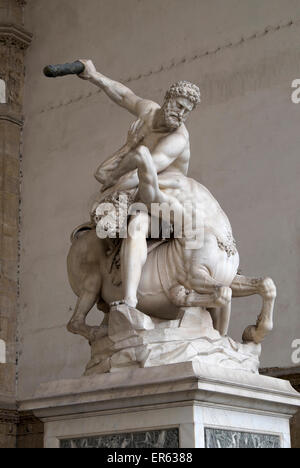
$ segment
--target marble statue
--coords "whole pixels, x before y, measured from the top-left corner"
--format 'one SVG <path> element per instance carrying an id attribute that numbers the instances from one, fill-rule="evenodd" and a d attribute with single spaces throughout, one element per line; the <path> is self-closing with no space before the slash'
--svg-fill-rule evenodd
<path id="1" fill-rule="evenodd" d="M 74 230 L 71 239 L 72 243 L 67 261 L 70 285 L 78 298 L 74 314 L 68 325 L 68 331 L 84 336 L 91 344 L 92 355 L 85 374 L 112 372 L 128 367 L 147 367 L 186 361 L 197 361 L 257 373 L 262 340 L 273 329 L 273 312 L 277 289 L 270 278 L 253 278 L 239 274 L 239 255 L 228 218 L 210 192 L 198 182 L 187 176 L 190 158 L 189 134 L 185 124 L 186 119 L 201 101 L 200 90 L 196 85 L 185 81 L 177 82 L 169 88 L 162 106 L 154 102 L 140 98 L 124 85 L 110 79 L 98 72 L 91 60 L 79 60 L 79 77 L 101 88 L 111 100 L 131 113 L 135 119 L 129 130 L 126 144 L 97 168 L 95 176 L 101 186 L 98 199 L 90 213 L 91 221 Z M 237 343 L 227 336 L 231 313 L 231 298 L 251 296 L 255 294 L 262 296 L 262 308 L 256 323 L 245 328 L 241 343 Z M 153 205 L 169 208 L 169 219 L 164 219 L 163 213 L 159 214 L 162 223 L 166 221 L 172 233 L 168 240 L 162 235 L 153 240 L 151 233 L 151 210 Z M 86 325 L 86 317 L 95 305 L 105 314 L 103 322 L 98 328 Z M 108 203 L 114 208 L 113 213 L 104 214 L 100 207 Z M 185 228 L 178 235 L 175 222 L 185 219 Z M 131 207 L 138 203 L 147 209 L 131 211 Z M 123 239 L 120 233 L 125 226 L 127 235 Z M 108 234 L 106 238 L 99 234 L 102 228 Z M 200 221 L 193 230 L 194 218 Z M 126 196 L 127 204 L 122 204 L 122 196 Z"/>

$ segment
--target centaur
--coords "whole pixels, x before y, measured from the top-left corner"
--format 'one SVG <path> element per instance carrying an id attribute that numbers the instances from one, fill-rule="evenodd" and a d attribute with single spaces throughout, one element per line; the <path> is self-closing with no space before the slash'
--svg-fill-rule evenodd
<path id="1" fill-rule="evenodd" d="M 172 86 L 168 92 L 162 107 L 152 101 L 140 98 L 122 84 L 112 80 L 97 72 L 92 62 L 84 60 L 66 67 L 67 71 L 60 67 L 46 69 L 47 77 L 75 73 L 99 87 L 116 103 L 137 117 L 129 133 L 128 141 L 120 150 L 97 169 L 95 177 L 103 186 L 98 204 L 117 198 L 119 194 L 126 193 L 136 201 L 144 203 L 150 209 L 152 203 L 164 204 L 171 207 L 174 218 L 187 217 L 186 204 L 190 204 L 193 208 L 189 213 L 191 226 L 193 218 L 200 219 L 201 233 L 199 245 L 190 247 L 190 239 L 186 232 L 167 242 L 156 244 L 156 249 L 151 249 L 147 243 L 150 223 L 148 213 L 141 212 L 129 218 L 129 236 L 123 240 L 120 253 L 121 269 L 121 281 L 116 281 L 115 253 L 110 239 L 98 239 L 95 226 L 76 229 L 72 237 L 72 244 L 68 257 L 68 269 L 70 284 L 78 299 L 74 314 L 68 325 L 69 331 L 82 335 L 91 341 L 95 336 L 105 332 L 106 317 L 103 327 L 89 327 L 86 323 L 86 317 L 95 304 L 105 312 L 109 312 L 111 302 L 120 301 L 149 315 L 163 319 L 177 319 L 180 307 L 193 306 L 207 307 L 210 311 L 216 327 L 223 336 L 227 334 L 230 316 L 231 298 L 259 294 L 263 300 L 262 310 L 256 325 L 246 327 L 242 340 L 260 343 L 273 326 L 273 312 L 276 290 L 273 280 L 246 277 L 238 274 L 239 257 L 228 218 L 208 190 L 192 179 L 187 178 L 190 155 L 189 135 L 184 123 L 188 115 L 200 101 L 200 92 L 198 87 L 188 82 L 179 82 Z M 97 222 L 94 211 L 91 218 Z"/>
<path id="2" fill-rule="evenodd" d="M 263 298 L 262 310 L 255 325 L 247 327 L 243 335 L 243 341 L 260 343 L 268 332 L 273 329 L 273 310 L 277 291 L 271 278 L 259 279 L 238 275 L 239 257 L 233 237 L 230 224 L 227 217 L 220 206 L 207 189 L 197 182 L 182 175 L 174 174 L 175 188 L 160 189 L 160 184 L 164 186 L 164 176 L 158 177 L 151 155 L 147 147 L 139 146 L 136 151 L 135 159 L 139 180 L 139 199 L 150 208 L 151 203 L 163 203 L 171 206 L 174 218 L 183 215 L 188 201 L 193 208 L 192 214 L 194 218 L 198 215 L 201 219 L 203 237 L 198 248 L 189 248 L 190 239 L 184 235 L 180 238 L 175 238 L 160 245 L 149 253 L 142 274 L 138 290 L 138 309 L 148 315 L 162 319 L 176 319 L 179 313 L 180 307 L 199 306 L 208 308 L 212 314 L 215 326 L 222 335 L 227 335 L 232 297 L 242 297 L 258 294 Z M 109 240 L 98 239 L 95 228 L 84 232 L 77 231 L 72 240 L 72 244 L 68 258 L 68 269 L 70 284 L 78 299 L 75 312 L 68 326 L 71 332 L 81 334 L 91 341 L 99 332 L 99 327 L 89 327 L 86 323 L 86 316 L 96 303 L 104 311 L 109 312 L 108 305 L 123 297 L 122 285 L 118 286 L 113 284 L 113 272 L 109 273 L 112 258 L 107 253 L 109 249 Z"/>

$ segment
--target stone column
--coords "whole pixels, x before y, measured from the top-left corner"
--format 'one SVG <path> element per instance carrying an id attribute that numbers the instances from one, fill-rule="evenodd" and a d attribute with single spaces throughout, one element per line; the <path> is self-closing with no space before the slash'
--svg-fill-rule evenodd
<path id="1" fill-rule="evenodd" d="M 15 445 L 15 432 L 16 415 L 15 411 L 16 365 L 17 315 L 18 291 L 18 251 L 20 180 L 20 149 L 22 129 L 22 110 L 24 75 L 24 60 L 25 52 L 31 41 L 31 35 L 23 27 L 23 18 L 24 0 L 0 0 L 0 144 L 0 446 Z"/>

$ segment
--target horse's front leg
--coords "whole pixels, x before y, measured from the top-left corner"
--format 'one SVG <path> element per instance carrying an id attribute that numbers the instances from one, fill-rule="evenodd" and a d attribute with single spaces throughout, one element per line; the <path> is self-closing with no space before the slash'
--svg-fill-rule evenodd
<path id="1" fill-rule="evenodd" d="M 245 297 L 257 294 L 261 296 L 263 300 L 262 310 L 258 317 L 256 325 L 248 326 L 243 333 L 243 341 L 248 342 L 254 341 L 257 344 L 262 342 L 265 337 L 273 328 L 273 314 L 276 295 L 276 287 L 272 279 L 268 278 L 253 278 L 240 275 L 237 275 L 231 285 L 233 297 Z"/>
<path id="2" fill-rule="evenodd" d="M 92 273 L 86 277 L 83 283 L 80 294 L 78 298 L 74 313 L 72 317 L 67 326 L 68 331 L 75 334 L 78 334 L 86 338 L 87 340 L 92 341 L 94 337 L 95 333 L 99 332 L 99 327 L 91 327 L 86 324 L 86 318 L 88 314 L 97 302 L 99 298 L 99 296 L 101 285 L 101 274 L 92 274 Z"/>

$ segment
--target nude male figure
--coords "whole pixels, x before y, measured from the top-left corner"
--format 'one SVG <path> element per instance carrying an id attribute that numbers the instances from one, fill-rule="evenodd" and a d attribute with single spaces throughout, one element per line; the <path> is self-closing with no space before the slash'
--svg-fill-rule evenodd
<path id="1" fill-rule="evenodd" d="M 162 107 L 152 101 L 140 98 L 124 85 L 118 82 L 114 81 L 98 72 L 91 60 L 80 60 L 85 66 L 85 70 L 79 77 L 89 81 L 102 89 L 113 102 L 126 109 L 138 119 L 129 132 L 128 142 L 115 156 L 104 163 L 98 168 L 95 174 L 96 179 L 103 184 L 102 190 L 104 195 L 111 192 L 120 192 L 136 188 L 139 184 L 138 170 L 144 165 L 143 155 L 145 150 L 150 152 L 158 176 L 163 173 L 166 184 L 166 175 L 170 173 L 170 185 L 174 179 L 176 173 L 187 175 L 190 157 L 189 134 L 184 124 L 189 114 L 200 101 L 200 91 L 198 87 L 188 82 L 179 82 L 173 85 L 167 93 Z M 147 238 L 149 231 L 149 217 L 147 213 L 142 212 L 137 215 L 131 217 L 128 227 L 128 238 L 123 240 L 121 255 L 121 265 L 124 302 L 135 309 L 137 303 L 137 292 L 141 277 L 143 267 L 147 258 Z"/>

